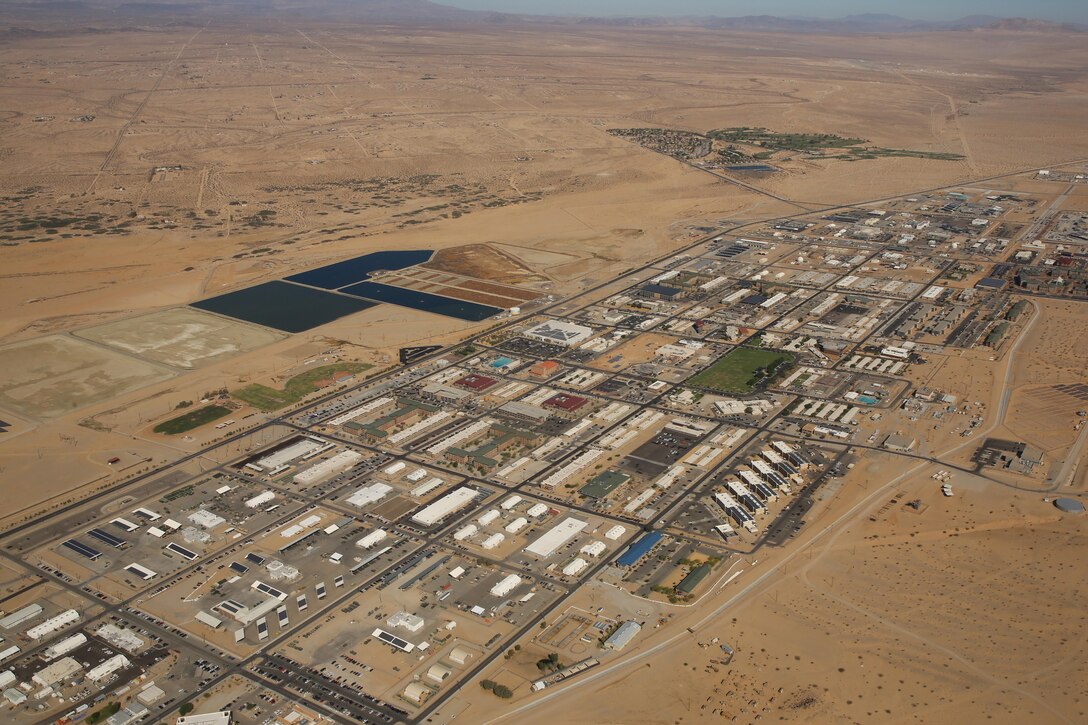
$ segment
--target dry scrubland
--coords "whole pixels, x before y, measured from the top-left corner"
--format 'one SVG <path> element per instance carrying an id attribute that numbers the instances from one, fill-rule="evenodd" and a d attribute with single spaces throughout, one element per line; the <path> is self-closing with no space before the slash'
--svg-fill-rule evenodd
<path id="1" fill-rule="evenodd" d="M 1074 427 L 1079 418 L 1076 413 L 1088 409 L 1088 399 L 1063 392 L 1054 386 L 1088 382 L 1088 334 L 1085 330 L 1084 305 L 1054 300 L 1038 300 L 1037 304 L 1041 311 L 1041 318 L 1031 328 L 1020 347 L 1013 372 L 1010 407 L 1002 428 L 996 434 L 1029 441 L 1043 450 L 1052 461 L 1063 461 L 1079 434 Z M 1080 465 L 1074 481 L 1080 481 L 1082 491 L 1086 467 Z"/>
<path id="2" fill-rule="evenodd" d="M 918 514 L 901 503 L 883 509 L 874 522 L 866 516 L 837 529 L 794 556 L 752 594 L 656 654 L 575 686 L 569 693 L 496 722 L 618 722 L 681 723 L 774 721 L 799 722 L 1075 722 L 1088 714 L 1083 597 L 1085 531 L 1081 519 L 1064 517 L 1034 494 L 1013 491 L 980 478 L 958 473 L 953 479 L 958 497 L 945 500 L 928 477 L 929 467 L 898 487 L 912 498 L 921 497 L 924 509 Z M 884 461 L 846 479 L 846 487 L 870 490 L 903 470 L 900 461 Z M 725 593 L 731 593 L 779 559 L 785 552 L 770 552 Z M 720 665 L 721 652 L 708 641 L 717 636 L 737 650 L 731 665 Z M 836 499 L 827 513 L 840 513 L 847 507 Z M 655 643 L 648 639 L 631 656 Z M 697 621 L 702 613 L 683 615 Z"/>
<path id="3" fill-rule="evenodd" d="M 141 313 L 155 313 L 217 293 L 353 255 L 384 249 L 449 249 L 436 267 L 560 295 L 609 279 L 692 238 L 695 224 L 765 219 L 824 204 L 869 200 L 1088 157 L 1087 49 L 1080 35 L 985 32 L 850 38 L 729 34 L 684 30 L 366 28 L 251 24 L 7 34 L 0 49 L 0 160 L 0 345 L 39 346 L 50 365 L 28 360 L 6 369 L 0 392 L 12 430 L 0 442 L 0 492 L 19 509 L 79 487 L 109 485 L 108 456 L 161 464 L 200 444 L 149 436 L 149 423 L 205 391 L 276 379 L 336 343 L 348 358 L 381 365 L 399 345 L 453 342 L 473 325 L 384 305 L 297 337 L 221 329 L 221 345 L 191 346 L 192 320 L 167 311 L 161 318 L 177 331 L 158 341 L 135 340 L 126 324 L 67 334 Z M 687 641 L 518 716 L 518 722 L 705 722 L 728 717 L 846 722 L 977 721 L 981 712 L 999 722 L 1056 722 L 1055 711 L 1085 719 L 1083 524 L 1056 518 L 1037 496 L 978 481 L 958 481 L 957 507 L 930 496 L 924 515 L 895 511 L 885 519 L 838 530 L 789 564 L 782 577 L 708 628 L 734 644 L 738 653 L 730 670 L 705 671 L 710 652 Z M 784 172 L 757 183 L 788 202 L 726 183 L 608 134 L 608 128 L 641 126 L 695 130 L 740 126 L 859 136 L 881 146 L 963 154 L 965 160 L 788 161 Z M 1084 338 L 1067 335 L 1078 307 L 1046 303 L 1013 380 L 1021 387 L 1084 379 Z M 109 395 L 65 385 L 78 349 L 92 351 Z M 1019 408 L 1014 396 L 1008 424 L 1013 431 L 1043 414 Z M 144 366 L 104 345 L 157 357 Z M 869 490 L 894 472 L 867 467 Z M 934 493 L 926 474 L 903 487 Z"/>

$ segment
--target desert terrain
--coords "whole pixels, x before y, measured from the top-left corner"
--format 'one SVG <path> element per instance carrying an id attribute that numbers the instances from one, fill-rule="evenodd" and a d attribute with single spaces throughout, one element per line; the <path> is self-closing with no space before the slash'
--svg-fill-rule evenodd
<path id="1" fill-rule="evenodd" d="M 8 26 L 0 44 L 0 420 L 0 524 L 14 526 L 182 459 L 189 474 L 225 463 L 225 453 L 201 454 L 206 446 L 234 440 L 230 455 L 243 454 L 244 434 L 285 412 L 238 393 L 260 385 L 280 392 L 321 368 L 290 403 L 309 402 L 395 368 L 401 347 L 453 345 L 498 323 L 445 316 L 394 304 L 378 304 L 296 333 L 188 306 L 194 303 L 377 251 L 434 251 L 429 262 L 377 278 L 403 288 L 529 312 L 580 295 L 563 313 L 602 301 L 633 281 L 625 276 L 715 234 L 941 191 L 1024 193 L 1066 210 L 1088 209 L 1084 183 L 1057 188 L 1031 174 L 1046 169 L 1083 171 L 1088 154 L 1088 48 L 1081 33 L 985 30 L 839 36 L 588 25 L 385 25 L 221 18 L 207 22 L 155 20 L 118 29 L 105 21 Z M 919 442 L 908 464 L 873 445 L 858 451 L 851 469 L 822 495 L 798 538 L 737 559 L 693 605 L 651 604 L 669 623 L 625 651 L 622 661 L 527 701 L 533 661 L 494 664 L 483 675 L 518 685 L 514 702 L 499 701 L 472 683 L 435 713 L 473 722 L 932 722 L 936 721 L 1075 722 L 1086 718 L 1084 518 L 1061 516 L 1047 499 L 1059 493 L 1084 500 L 1088 427 L 1074 428 L 1088 401 L 1059 387 L 1088 383 L 1084 302 L 1039 294 L 1000 347 L 941 353 L 910 376 L 912 387 L 937 386 L 976 407 L 979 432 L 963 442 L 948 420 L 903 426 Z M 776 173 L 735 172 L 655 151 L 609 130 L 668 129 L 701 134 L 737 126 L 859 139 L 879 153 L 848 158 L 779 150 L 762 157 Z M 1044 452 L 1047 470 L 1040 476 L 971 472 L 974 445 L 983 434 L 1027 442 Z M 191 407 L 225 405 L 218 421 L 176 434 L 160 427 Z M 574 603 L 633 610 L 617 590 L 593 581 Z M 627 345 L 646 357 L 673 337 L 655 332 Z M 931 477 L 950 465 L 956 498 L 943 498 Z M 609 351 L 589 366 L 617 372 Z M 725 665 L 717 639 L 736 651 Z"/>
<path id="2" fill-rule="evenodd" d="M 10 30 L 0 56 L 5 75 L 3 276 L 0 322 L 4 345 L 76 332 L 78 346 L 97 333 L 79 330 L 195 300 L 372 250 L 484 246 L 502 255 L 485 272 L 500 277 L 512 270 L 553 295 L 574 292 L 682 244 L 702 225 L 735 223 L 878 198 L 1087 157 L 1088 141 L 1074 131 L 1081 116 L 1083 49 L 1076 35 L 982 32 L 889 38 L 743 35 L 705 32 L 584 30 L 288 27 L 153 27 L 140 30 L 26 33 Z M 139 434 L 142 423 L 203 392 L 275 374 L 277 357 L 298 347 L 298 336 L 199 368 L 130 370 L 85 397 L 46 410 L 16 409 L 15 429 L 31 436 L 0 448 L 7 481 L 48 458 L 59 491 L 103 474 L 85 455 L 124 446 L 152 458 L 170 453 Z M 760 194 L 610 136 L 611 127 L 656 126 L 697 131 L 744 125 L 865 137 L 877 145 L 961 154 L 960 161 L 890 158 L 856 161 L 786 160 L 784 172 L 758 182 Z M 348 355 L 378 363 L 394 348 L 458 332 L 462 325 L 401 309 L 378 308 L 326 326 L 309 339 L 350 342 Z M 110 437 L 77 424 L 97 412 L 81 403 L 110 399 L 100 410 L 119 407 L 116 394 L 135 386 Z M 993 57 L 992 44 L 1003 43 L 1009 53 Z"/>

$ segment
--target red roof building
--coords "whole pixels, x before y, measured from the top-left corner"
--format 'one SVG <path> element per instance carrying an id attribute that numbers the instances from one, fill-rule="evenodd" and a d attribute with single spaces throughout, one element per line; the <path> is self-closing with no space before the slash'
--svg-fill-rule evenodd
<path id="1" fill-rule="evenodd" d="M 558 362 L 549 360 L 541 361 L 533 365 L 529 368 L 529 372 L 534 376 L 541 377 L 547 377 L 553 374 L 559 370 L 560 366 Z"/>
<path id="2" fill-rule="evenodd" d="M 564 411 L 571 412 L 576 411 L 587 403 L 587 399 L 577 396 L 564 393 L 559 393 L 544 401 L 543 406 L 556 408 Z"/>
<path id="3" fill-rule="evenodd" d="M 496 384 L 497 380 L 473 373 L 461 378 L 454 382 L 454 385 L 476 392 L 480 392 L 485 390 Z"/>

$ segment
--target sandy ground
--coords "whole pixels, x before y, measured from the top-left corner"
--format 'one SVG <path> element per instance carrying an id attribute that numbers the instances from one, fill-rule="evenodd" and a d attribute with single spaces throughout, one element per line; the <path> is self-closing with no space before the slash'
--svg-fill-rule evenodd
<path id="1" fill-rule="evenodd" d="M 855 468 L 809 513 L 806 533 L 781 549 L 765 549 L 740 561 L 742 575 L 689 610 L 675 609 L 676 619 L 663 629 L 646 633 L 617 660 L 606 658 L 602 668 L 556 690 L 529 696 L 526 682 L 510 706 L 466 688 L 464 700 L 450 703 L 483 722 L 656 723 L 775 720 L 802 722 L 928 722 L 958 719 L 975 722 L 980 712 L 994 722 L 1077 722 L 1088 708 L 1083 601 L 1086 567 L 1079 552 L 1088 538 L 1084 516 L 1062 516 L 1043 494 L 955 470 L 950 481 L 957 495 L 946 499 L 931 476 L 943 466 L 866 451 Z M 984 435 L 1005 431 L 997 419 L 1006 371 L 1014 381 L 1035 363 L 1035 341 L 1068 324 L 1069 305 L 1047 302 L 1013 354 L 987 364 L 975 361 L 973 390 L 990 409 L 977 438 L 944 437 L 930 442 L 944 460 L 970 453 Z M 726 665 L 714 637 L 733 647 L 737 655 Z M 1008 405 L 1007 423 L 1018 426 L 1015 406 Z M 1043 484 L 1039 476 L 1024 488 L 1036 489 Z M 919 499 L 918 512 L 904 504 Z"/>
<path id="2" fill-rule="evenodd" d="M 525 268 L 495 279 L 561 295 L 601 282 L 696 237 L 695 227 L 796 214 L 798 207 L 868 200 L 1087 157 L 1085 47 L 1081 35 L 972 33 L 850 38 L 726 34 L 678 30 L 566 29 L 564 35 L 523 28 L 476 30 L 259 26 L 248 27 L 151 27 L 115 32 L 10 35 L 0 49 L 0 150 L 4 171 L 0 179 L 0 345 L 40 346 L 36 360 L 8 358 L 2 392 L 19 425 L 0 444 L 0 490 L 18 509 L 82 485 L 100 486 L 186 451 L 184 443 L 144 438 L 148 424 L 204 391 L 273 377 L 336 342 L 349 358 L 378 363 L 404 344 L 452 342 L 472 326 L 386 305 L 248 352 L 176 356 L 165 344 L 143 351 L 200 368 L 157 383 L 172 371 L 115 352 L 63 334 L 167 308 L 368 251 L 487 245 Z M 747 723 L 758 715 L 824 722 L 976 719 L 980 711 L 1000 722 L 1084 720 L 1083 597 L 1083 520 L 1060 519 L 1039 496 L 982 482 L 949 502 L 933 499 L 925 513 L 837 529 L 696 637 L 722 636 L 738 648 L 730 671 L 705 672 L 709 651 L 686 641 L 520 716 L 520 722 L 702 722 L 725 715 Z M 790 203 L 730 184 L 607 134 L 607 128 L 657 125 L 697 130 L 744 125 L 860 136 L 882 146 L 963 153 L 959 162 L 889 159 L 859 162 L 796 159 L 761 184 Z M 1077 312 L 1070 306 L 1061 320 L 1032 329 L 1030 362 L 1012 378 L 1018 386 L 1082 379 L 1085 348 L 1066 333 Z M 74 346 L 91 350 L 103 372 L 94 390 L 77 385 L 62 402 L 65 356 Z M 142 463 L 119 475 L 102 462 L 113 451 Z M 902 485 L 932 500 L 932 482 L 924 475 Z M 1009 426 L 1028 425 L 1038 411 L 1021 410 L 1014 401 Z M 991 411 L 1002 392 L 992 385 Z"/>
<path id="3" fill-rule="evenodd" d="M 763 552 L 756 565 L 695 612 L 668 626 L 669 645 L 648 654 L 667 634 L 653 634 L 624 656 L 625 666 L 599 676 L 587 675 L 569 690 L 521 701 L 538 705 L 499 719 L 495 701 L 473 699 L 474 711 L 483 721 L 541 723 L 561 718 L 567 722 L 751 722 L 762 719 L 802 722 L 930 722 L 961 718 L 973 723 L 980 712 L 996 722 L 1076 722 L 1085 713 L 1084 615 L 1080 606 L 1085 568 L 1078 551 L 1085 543 L 1084 519 L 1063 517 L 1040 497 L 962 474 L 952 480 L 960 494 L 950 500 L 940 495 L 927 470 L 901 483 L 902 494 L 923 499 L 921 514 L 902 505 L 870 507 L 878 520 L 862 519 L 838 529 L 794 555 L 752 593 L 708 620 L 699 617 L 785 555 L 783 551 Z M 726 665 L 713 637 L 732 646 L 737 655 Z M 821 517 L 841 513 L 846 502 L 834 501 Z M 693 635 L 677 631 L 698 619 Z M 852 475 L 845 486 L 861 483 Z"/>

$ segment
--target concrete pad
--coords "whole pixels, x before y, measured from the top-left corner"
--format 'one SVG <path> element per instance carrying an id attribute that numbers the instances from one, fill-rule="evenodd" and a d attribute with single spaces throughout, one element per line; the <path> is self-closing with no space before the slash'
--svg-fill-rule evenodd
<path id="1" fill-rule="evenodd" d="M 166 369 L 65 335 L 56 335 L 18 343 L 0 348 L 0 405 L 34 418 L 53 418 L 90 404 L 114 398 L 144 386 L 172 377 L 173 373 Z"/>
<path id="2" fill-rule="evenodd" d="M 78 331 L 78 336 L 148 360 L 184 369 L 201 367 L 282 339 L 285 335 L 268 329 L 246 324 L 191 308 L 176 308 L 108 323 Z"/>

